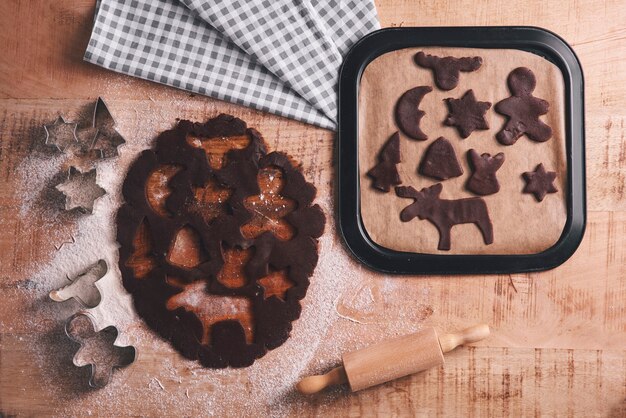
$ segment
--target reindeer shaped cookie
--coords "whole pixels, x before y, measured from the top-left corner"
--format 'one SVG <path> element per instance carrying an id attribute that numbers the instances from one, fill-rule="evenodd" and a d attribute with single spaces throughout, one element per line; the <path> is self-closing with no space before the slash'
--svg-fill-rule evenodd
<path id="1" fill-rule="evenodd" d="M 485 245 L 493 243 L 493 229 L 485 201 L 481 198 L 477 197 L 452 200 L 444 200 L 439 197 L 442 190 L 442 184 L 439 183 L 419 191 L 410 186 L 395 187 L 396 195 L 403 198 L 411 198 L 415 201 L 400 212 L 401 221 L 408 222 L 417 217 L 422 220 L 426 219 L 436 226 L 440 235 L 438 246 L 438 250 L 450 250 L 450 236 L 451 228 L 455 225 L 469 223 L 473 223 L 480 229 Z"/>
<path id="2" fill-rule="evenodd" d="M 413 57 L 416 64 L 424 68 L 431 69 L 434 74 L 436 85 L 442 90 L 448 91 L 453 89 L 459 84 L 460 72 L 472 72 L 478 70 L 482 64 L 482 57 L 464 57 L 460 58 L 450 57 L 442 57 L 426 54 L 420 51 Z"/>

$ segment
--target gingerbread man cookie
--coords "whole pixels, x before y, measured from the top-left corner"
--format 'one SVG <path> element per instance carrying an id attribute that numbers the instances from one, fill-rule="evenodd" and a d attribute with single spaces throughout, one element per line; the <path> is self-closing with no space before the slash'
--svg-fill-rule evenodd
<path id="1" fill-rule="evenodd" d="M 532 140 L 539 142 L 546 142 L 552 135 L 552 129 L 538 118 L 540 116 L 546 114 L 549 108 L 549 103 L 532 95 L 536 85 L 536 79 L 531 69 L 520 67 L 512 71 L 507 78 L 508 87 L 513 95 L 499 102 L 494 106 L 497 112 L 508 117 L 508 121 L 496 137 L 499 142 L 504 145 L 512 145 L 524 134 Z"/>

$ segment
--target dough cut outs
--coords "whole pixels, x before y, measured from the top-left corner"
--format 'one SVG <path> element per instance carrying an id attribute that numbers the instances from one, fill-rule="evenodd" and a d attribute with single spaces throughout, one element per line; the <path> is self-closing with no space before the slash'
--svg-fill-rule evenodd
<path id="1" fill-rule="evenodd" d="M 529 69 L 522 66 L 512 71 L 507 78 L 507 82 L 512 95 L 496 104 L 495 109 L 498 113 L 508 117 L 508 121 L 495 137 L 502 145 L 512 145 L 523 135 L 536 142 L 544 142 L 551 138 L 553 130 L 538 117 L 546 114 L 549 109 L 549 103 L 532 95 L 536 85 L 536 79 L 534 73 Z"/>
<path id="2" fill-rule="evenodd" d="M 388 140 L 381 149 L 378 156 L 379 163 L 367 172 L 367 175 L 373 179 L 372 186 L 377 189 L 384 192 L 389 192 L 391 187 L 401 184 L 401 180 L 397 168 L 397 164 L 401 162 L 400 149 L 400 138 L 398 132 L 395 132 Z"/>
<path id="3" fill-rule="evenodd" d="M 396 105 L 395 114 L 396 122 L 401 131 L 409 137 L 416 140 L 425 140 L 429 137 L 420 129 L 420 121 L 426 113 L 418 108 L 424 96 L 432 91 L 432 88 L 428 86 L 420 86 L 408 90 L 400 97 Z"/>
<path id="4" fill-rule="evenodd" d="M 478 70 L 482 64 L 482 57 L 467 57 L 457 58 L 449 56 L 447 57 L 442 57 L 426 54 L 420 50 L 414 57 L 416 64 L 424 68 L 431 69 L 434 75 L 436 85 L 442 90 L 447 91 L 454 89 L 458 85 L 460 77 L 460 72 L 472 72 Z"/>
<path id="5" fill-rule="evenodd" d="M 294 228 L 284 217 L 295 210 L 296 205 L 295 201 L 282 195 L 283 173 L 279 168 L 269 166 L 259 170 L 256 178 L 261 193 L 247 197 L 244 201 L 244 206 L 252 216 L 250 220 L 240 228 L 244 236 L 247 239 L 255 238 L 265 232 L 269 232 L 279 239 L 286 241 L 292 239 L 296 232 Z"/>
<path id="6" fill-rule="evenodd" d="M 401 211 L 400 218 L 402 222 L 408 222 L 417 217 L 421 220 L 427 220 L 435 226 L 439 233 L 438 249 L 446 251 L 451 249 L 450 235 L 451 229 L 454 225 L 469 223 L 473 223 L 480 229 L 485 245 L 493 243 L 493 229 L 485 201 L 481 198 L 476 197 L 453 200 L 446 200 L 439 197 L 442 190 L 442 184 L 438 183 L 434 185 L 419 191 L 410 186 L 400 186 L 395 188 L 398 197 L 414 199 L 414 202 Z"/>
<path id="7" fill-rule="evenodd" d="M 470 149 L 467 154 L 470 166 L 473 171 L 466 185 L 467 189 L 476 194 L 484 196 L 494 194 L 500 190 L 500 186 L 496 177 L 496 173 L 505 161 L 505 157 L 503 153 L 499 153 L 492 157 L 489 153 L 478 154 L 474 149 Z"/>
<path id="8" fill-rule="evenodd" d="M 523 177 L 526 182 L 523 193 L 533 194 L 538 202 L 541 202 L 548 193 L 555 193 L 558 191 L 553 183 L 557 176 L 556 172 L 547 172 L 542 164 L 538 164 L 533 172 L 524 172 Z"/>
<path id="9" fill-rule="evenodd" d="M 426 150 L 418 169 L 420 174 L 440 180 L 445 180 L 453 177 L 457 177 L 463 174 L 463 170 L 459 163 L 453 146 L 445 137 L 440 137 L 430 145 Z"/>
<path id="10" fill-rule="evenodd" d="M 317 240 L 324 231 L 325 218 L 320 207 L 313 203 L 316 191 L 286 154 L 268 153 L 261 135 L 241 120 L 228 115 L 221 115 L 204 123 L 179 122 L 175 128 L 158 135 L 155 150 L 145 150 L 131 167 L 123 186 L 124 205 L 119 210 L 117 219 L 120 254 L 119 264 L 125 288 L 132 294 L 136 310 L 146 323 L 185 357 L 214 368 L 249 366 L 258 358 L 287 341 L 294 320 L 300 316 L 300 301 L 304 296 L 318 259 Z"/>
<path id="11" fill-rule="evenodd" d="M 460 99 L 449 98 L 445 99 L 449 112 L 444 122 L 446 125 L 456 127 L 461 138 L 466 139 L 475 130 L 488 130 L 489 126 L 484 116 L 487 111 L 492 105 L 488 102 L 481 102 L 476 100 L 473 90 L 469 89 Z"/>

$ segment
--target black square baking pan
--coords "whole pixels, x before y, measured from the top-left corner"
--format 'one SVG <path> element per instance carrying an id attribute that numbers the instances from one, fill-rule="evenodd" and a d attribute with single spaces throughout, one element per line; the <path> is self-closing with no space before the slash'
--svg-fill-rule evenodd
<path id="1" fill-rule="evenodd" d="M 584 82 L 581 66 L 571 47 L 557 35 L 537 27 L 430 27 L 382 29 L 365 36 L 347 54 L 340 72 L 337 153 L 337 194 L 338 230 L 356 259 L 374 270 L 395 274 L 502 274 L 547 270 L 562 264 L 575 252 L 583 237 L 586 221 L 584 123 Z M 503 168 L 496 173 L 500 182 L 497 191 L 483 192 L 469 186 L 479 173 L 475 160 L 482 151 L 484 159 L 498 153 Z M 394 153 L 387 146 L 394 139 L 400 148 L 392 187 L 378 187 L 370 169 Z M 421 138 L 403 125 L 400 98 L 420 86 L 420 98 L 408 106 L 428 138 Z M 484 114 L 483 127 L 473 115 L 469 138 L 461 125 L 462 113 L 474 108 L 453 108 L 451 103 L 463 103 L 471 90 Z M 449 61 L 441 74 L 418 60 L 433 57 L 440 61 L 449 55 L 456 59 L 467 55 L 479 64 L 450 73 Z M 549 138 L 538 138 L 528 119 L 542 102 L 550 106 L 541 115 L 551 127 Z M 422 167 L 425 163 L 450 167 L 452 157 L 460 172 L 432 180 L 423 174 L 437 177 Z M 530 185 L 532 175 L 539 180 L 539 163 L 545 164 L 554 184 Z M 508 110 L 512 102 L 534 100 L 530 110 Z M 516 88 L 515 83 L 528 76 L 519 70 L 530 71 L 533 82 Z M 469 208 L 488 209 L 488 213 L 474 216 Z M 487 220 L 493 236 L 490 243 L 484 225 L 483 218 Z M 452 233 L 445 238 L 445 224 Z M 520 133 L 511 140 L 511 130 Z"/>

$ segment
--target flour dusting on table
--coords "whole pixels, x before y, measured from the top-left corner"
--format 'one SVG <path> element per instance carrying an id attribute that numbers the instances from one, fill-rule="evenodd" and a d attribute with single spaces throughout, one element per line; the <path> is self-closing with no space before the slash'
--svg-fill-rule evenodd
<path id="1" fill-rule="evenodd" d="M 120 149 L 120 157 L 97 163 L 97 183 L 108 193 L 95 202 L 93 214 L 66 213 L 58 208 L 59 196 L 49 199 L 46 195 L 56 180 L 62 176 L 67 157 L 63 154 L 35 153 L 23 161 L 17 169 L 20 178 L 19 191 L 22 201 L 19 216 L 25 220 L 35 218 L 46 220 L 46 227 L 51 231 L 57 231 L 60 223 L 75 223 L 72 239 L 53 232 L 50 240 L 58 242 L 68 241 L 56 251 L 48 264 L 36 270 L 31 279 L 36 285 L 32 290 L 40 297 L 32 316 L 26 319 L 32 327 L 41 327 L 52 322 L 63 323 L 79 306 L 71 302 L 57 304 L 45 298 L 49 291 L 69 284 L 67 277 L 73 277 L 100 259 L 104 259 L 108 266 L 107 274 L 97 283 L 103 299 L 96 308 L 86 310 L 94 319 L 98 328 L 114 325 L 121 331 L 116 344 L 122 345 L 133 344 L 138 350 L 138 360 L 127 369 L 116 371 L 110 384 L 93 395 L 102 401 L 119 402 L 113 399 L 116 392 L 121 395 L 119 386 L 131 379 L 134 387 L 124 392 L 124 398 L 132 397 L 145 398 L 167 407 L 171 403 L 179 404 L 175 408 L 195 410 L 200 406 L 204 413 L 219 413 L 230 408 L 228 402 L 241 402 L 250 408 L 278 407 L 281 399 L 289 393 L 313 357 L 330 324 L 336 320 L 333 309 L 335 300 L 346 280 L 346 267 L 322 256 L 336 245 L 334 236 L 328 232 L 334 230 L 334 225 L 328 225 L 327 233 L 320 241 L 321 260 L 312 279 L 308 294 L 303 302 L 302 317 L 295 322 L 291 337 L 284 345 L 272 351 L 249 368 L 217 370 L 204 369 L 196 362 L 184 360 L 166 343 L 145 328 L 133 309 L 131 298 L 123 288 L 118 267 L 118 246 L 116 242 L 115 214 L 121 203 L 121 186 L 128 167 L 141 150 L 148 148 L 159 127 L 154 125 L 153 131 L 142 136 L 128 135 L 129 143 Z M 43 371 L 50 367 L 45 345 L 35 344 L 33 348 L 35 360 Z M 190 380 L 197 380 L 207 390 L 184 389 Z M 326 212 L 330 214 L 329 199 L 317 199 Z M 160 367 L 144 367 L 159 357 Z M 68 342 L 66 356 L 70 358 L 74 350 Z M 184 399 L 169 399 L 174 393 L 183 394 Z M 51 387 L 61 386 L 64 382 L 49 382 Z M 121 117 L 122 124 L 129 119 Z M 131 130 L 121 126 L 125 133 Z M 59 397 L 65 391 L 58 389 Z M 164 396 L 161 392 L 172 394 Z"/>

